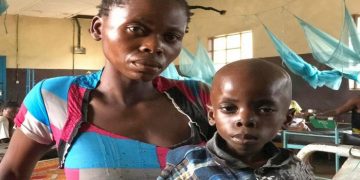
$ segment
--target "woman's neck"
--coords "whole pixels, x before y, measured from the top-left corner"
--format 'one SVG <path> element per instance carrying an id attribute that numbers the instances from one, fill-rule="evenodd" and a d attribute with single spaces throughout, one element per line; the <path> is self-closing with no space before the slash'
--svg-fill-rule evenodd
<path id="1" fill-rule="evenodd" d="M 109 70 L 105 67 L 100 80 L 100 83 L 97 89 L 105 98 L 111 101 L 119 103 L 123 103 L 126 105 L 131 105 L 145 100 L 149 100 L 155 98 L 159 94 L 154 87 L 152 81 L 145 82 L 140 80 L 134 81 L 136 80 L 131 80 L 124 76 L 113 70 Z"/>

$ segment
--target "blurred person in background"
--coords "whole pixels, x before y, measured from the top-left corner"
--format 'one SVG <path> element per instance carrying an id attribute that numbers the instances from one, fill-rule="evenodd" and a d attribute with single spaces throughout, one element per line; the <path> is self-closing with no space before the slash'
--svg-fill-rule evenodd
<path id="1" fill-rule="evenodd" d="M 17 112 L 18 112 L 19 106 L 17 102 L 9 101 L 4 104 L 1 109 L 0 122 L 0 142 L 3 143 L 8 143 L 12 134 L 12 130 L 14 123 L 13 121 Z"/>

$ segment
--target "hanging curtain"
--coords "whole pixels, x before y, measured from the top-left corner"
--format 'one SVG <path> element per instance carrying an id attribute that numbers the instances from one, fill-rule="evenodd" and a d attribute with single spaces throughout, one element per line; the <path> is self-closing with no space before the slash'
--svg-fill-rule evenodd
<path id="1" fill-rule="evenodd" d="M 342 78 L 342 73 L 336 70 L 328 70 L 320 71 L 315 67 L 305 61 L 298 55 L 293 51 L 284 43 L 277 38 L 268 28 L 264 26 L 267 33 L 274 44 L 276 49 L 280 56 L 283 62 L 288 68 L 291 72 L 297 75 L 302 77 L 304 80 L 308 82 L 311 87 L 315 88 L 325 86 L 335 90 L 338 90 L 341 84 Z"/>

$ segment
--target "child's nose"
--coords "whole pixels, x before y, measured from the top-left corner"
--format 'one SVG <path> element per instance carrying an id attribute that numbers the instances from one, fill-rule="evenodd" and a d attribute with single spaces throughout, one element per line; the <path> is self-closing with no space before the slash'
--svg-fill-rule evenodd
<path id="1" fill-rule="evenodd" d="M 236 127 L 240 127 L 244 126 L 250 128 L 254 128 L 256 125 L 255 120 L 253 115 L 254 114 L 247 110 L 240 110 L 239 113 L 239 118 L 236 122 L 235 120 L 235 125 Z"/>

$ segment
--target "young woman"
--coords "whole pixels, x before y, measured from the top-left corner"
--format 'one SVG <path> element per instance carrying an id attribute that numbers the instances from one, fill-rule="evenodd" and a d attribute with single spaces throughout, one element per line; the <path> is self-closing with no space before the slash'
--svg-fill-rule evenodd
<path id="1" fill-rule="evenodd" d="M 197 144 L 206 141 L 213 133 L 207 122 L 207 112 L 205 106 L 209 100 L 207 87 L 196 81 L 172 81 L 158 76 L 180 53 L 182 42 L 190 17 L 189 9 L 185 0 L 103 0 L 98 15 L 93 18 L 90 29 L 91 34 L 95 40 L 101 40 L 106 63 L 102 70 L 94 74 L 75 77 L 62 77 L 45 80 L 39 83 L 27 96 L 15 120 L 17 129 L 10 143 L 9 148 L 0 166 L 0 179 L 28 179 L 36 163 L 47 150 L 53 145 L 57 145 L 60 162 L 60 167 L 65 167 L 65 174 L 68 179 L 155 179 L 159 174 L 161 169 L 165 164 L 165 159 L 168 149 L 187 144 Z"/>

